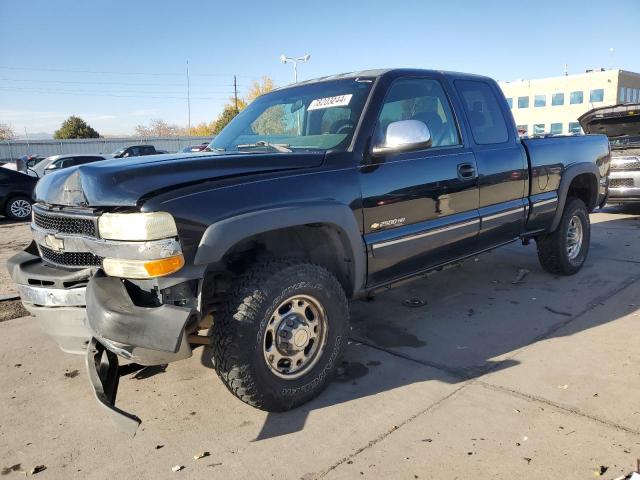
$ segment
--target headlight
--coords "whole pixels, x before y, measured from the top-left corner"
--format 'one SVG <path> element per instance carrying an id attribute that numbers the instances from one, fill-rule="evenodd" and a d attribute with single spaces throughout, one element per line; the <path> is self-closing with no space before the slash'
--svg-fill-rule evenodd
<path id="1" fill-rule="evenodd" d="M 105 258 L 103 261 L 103 269 L 107 275 L 115 277 L 135 279 L 145 279 L 165 276 L 180 270 L 184 265 L 184 259 L 182 254 L 161 259 L 151 260 L 127 260 L 111 258 Z"/>
<path id="2" fill-rule="evenodd" d="M 105 239 L 133 241 L 148 241 L 178 236 L 175 222 L 172 216 L 166 212 L 152 212 L 150 213 L 105 213 L 100 216 L 98 222 L 100 236 Z"/>

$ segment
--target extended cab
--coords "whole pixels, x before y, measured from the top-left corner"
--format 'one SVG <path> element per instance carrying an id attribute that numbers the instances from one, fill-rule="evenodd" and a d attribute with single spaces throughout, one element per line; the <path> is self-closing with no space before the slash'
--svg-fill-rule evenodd
<path id="1" fill-rule="evenodd" d="M 133 432 L 140 420 L 114 406 L 122 360 L 143 365 L 162 364 L 190 357 L 194 348 L 204 344 L 219 376 L 232 393 L 252 406 L 271 411 L 289 410 L 317 396 L 333 375 L 349 336 L 349 299 L 514 241 L 535 239 L 542 268 L 554 274 L 575 274 L 586 261 L 590 238 L 589 212 L 605 201 L 610 152 L 605 135 L 519 139 L 508 105 L 495 81 L 485 77 L 428 70 L 393 69 L 350 73 L 301 83 L 268 93 L 252 102 L 212 141 L 210 153 L 106 161 L 74 167 L 45 176 L 37 185 L 32 227 L 34 243 L 8 263 L 25 305 L 66 351 L 86 354 L 89 378 L 99 401 Z"/>

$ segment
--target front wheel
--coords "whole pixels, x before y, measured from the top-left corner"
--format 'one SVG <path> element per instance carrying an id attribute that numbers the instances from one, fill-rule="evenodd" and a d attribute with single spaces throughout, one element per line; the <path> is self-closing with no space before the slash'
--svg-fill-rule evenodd
<path id="1" fill-rule="evenodd" d="M 8 218 L 15 220 L 25 220 L 29 218 L 31 214 L 31 201 L 28 197 L 24 196 L 17 196 L 10 199 L 7 203 L 5 209 L 5 213 Z"/>
<path id="2" fill-rule="evenodd" d="M 215 319 L 213 327 L 213 364 L 222 381 L 233 394 L 246 403 L 266 411 L 285 411 L 305 403 L 320 393 L 333 376 L 347 341 L 349 330 L 348 305 L 344 291 L 335 277 L 322 267 L 302 261 L 283 259 L 277 259 L 256 264 L 238 279 L 221 315 Z"/>
<path id="3" fill-rule="evenodd" d="M 536 241 L 539 260 L 543 268 L 551 273 L 561 275 L 571 275 L 577 273 L 583 265 L 587 257 L 590 241 L 590 224 L 588 211 L 583 201 L 577 198 L 569 198 L 567 202 L 558 228 L 552 234 L 537 236 Z"/>

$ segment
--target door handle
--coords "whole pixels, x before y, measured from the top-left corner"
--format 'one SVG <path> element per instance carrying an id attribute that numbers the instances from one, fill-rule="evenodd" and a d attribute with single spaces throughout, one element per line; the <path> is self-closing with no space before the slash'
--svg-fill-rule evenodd
<path id="1" fill-rule="evenodd" d="M 476 174 L 476 170 L 473 163 L 463 163 L 458 165 L 458 177 L 463 180 L 475 178 Z"/>

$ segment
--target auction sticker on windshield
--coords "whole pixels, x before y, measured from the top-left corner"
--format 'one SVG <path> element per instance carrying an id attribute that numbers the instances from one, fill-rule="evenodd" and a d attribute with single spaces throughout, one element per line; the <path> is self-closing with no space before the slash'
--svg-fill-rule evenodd
<path id="1" fill-rule="evenodd" d="M 351 94 L 345 94 L 336 96 L 314 99 L 310 104 L 307 111 L 315 110 L 341 106 L 348 106 L 353 95 Z"/>

